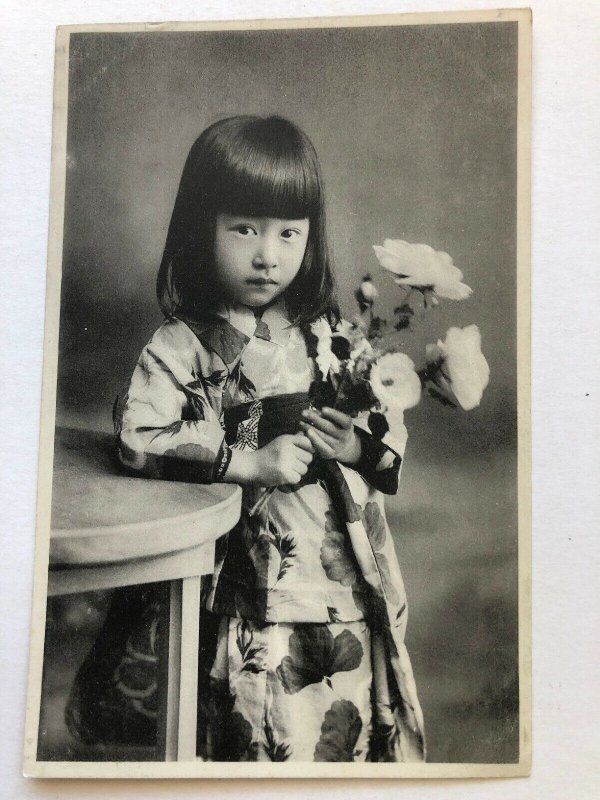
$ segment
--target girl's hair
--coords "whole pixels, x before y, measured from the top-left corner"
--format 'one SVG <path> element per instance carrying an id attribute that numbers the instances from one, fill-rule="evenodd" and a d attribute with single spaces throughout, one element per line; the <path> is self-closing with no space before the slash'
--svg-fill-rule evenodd
<path id="1" fill-rule="evenodd" d="M 340 318 L 334 295 L 334 283 L 326 241 L 323 187 L 317 155 L 308 137 L 293 123 L 279 116 L 261 117 L 248 115 L 231 117 L 215 123 L 206 129 L 193 144 L 185 164 L 176 199 L 157 281 L 157 295 L 162 312 L 168 317 L 181 313 L 193 319 L 200 319 L 220 304 L 221 298 L 215 285 L 213 267 L 216 215 L 222 213 L 290 219 L 309 219 L 309 231 L 305 254 L 298 274 L 284 295 L 292 323 L 306 324 L 326 315 L 332 323 Z"/>

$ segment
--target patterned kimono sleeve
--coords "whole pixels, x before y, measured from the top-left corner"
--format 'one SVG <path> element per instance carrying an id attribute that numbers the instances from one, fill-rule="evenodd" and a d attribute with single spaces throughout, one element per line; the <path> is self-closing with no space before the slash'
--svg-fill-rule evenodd
<path id="1" fill-rule="evenodd" d="M 360 417 L 354 420 L 354 428 L 361 441 L 361 456 L 358 462 L 350 468 L 359 473 L 363 479 L 375 489 L 385 494 L 392 495 L 396 494 L 399 484 L 399 479 L 402 457 L 400 452 L 403 448 L 400 443 L 388 434 L 382 440 L 376 437 L 369 431 L 365 420 Z"/>
<path id="2" fill-rule="evenodd" d="M 219 481 L 226 471 L 231 453 L 225 441 L 217 410 L 220 406 L 219 373 L 206 368 L 207 376 L 201 371 L 202 359 L 199 343 L 183 323 L 175 321 L 163 324 L 142 352 L 127 390 L 115 403 L 114 421 L 119 459 L 126 469 L 141 476 L 204 483 Z"/>

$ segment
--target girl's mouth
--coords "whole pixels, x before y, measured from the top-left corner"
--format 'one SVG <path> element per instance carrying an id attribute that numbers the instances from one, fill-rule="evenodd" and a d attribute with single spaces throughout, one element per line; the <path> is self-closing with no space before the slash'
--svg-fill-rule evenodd
<path id="1" fill-rule="evenodd" d="M 254 279 L 249 279 L 245 282 L 251 285 L 256 286 L 277 285 L 278 282 L 272 279 L 268 278 L 252 278 Z"/>

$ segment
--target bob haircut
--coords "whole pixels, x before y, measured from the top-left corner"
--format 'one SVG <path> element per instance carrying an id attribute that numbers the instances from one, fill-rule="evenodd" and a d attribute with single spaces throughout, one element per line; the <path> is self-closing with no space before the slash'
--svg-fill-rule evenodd
<path id="1" fill-rule="evenodd" d="M 164 252 L 157 279 L 157 296 L 162 311 L 168 318 L 180 314 L 197 321 L 216 309 L 222 300 L 214 282 L 213 261 L 216 217 L 218 213 L 291 219 L 309 219 L 309 231 L 305 254 L 298 274 L 284 295 L 292 323 L 302 325 L 326 316 L 332 324 L 339 320 L 339 312 L 334 293 L 334 283 L 326 240 L 324 197 L 319 163 L 314 147 L 306 135 L 293 123 L 279 116 L 264 117 L 245 115 L 223 119 L 208 127 L 193 144 L 184 167 L 170 223 Z"/>

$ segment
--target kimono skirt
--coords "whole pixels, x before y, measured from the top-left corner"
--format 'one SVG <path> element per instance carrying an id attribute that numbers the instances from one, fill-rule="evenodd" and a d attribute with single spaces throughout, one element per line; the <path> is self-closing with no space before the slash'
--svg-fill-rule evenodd
<path id="1" fill-rule="evenodd" d="M 298 486 L 277 488 L 262 511 L 252 518 L 249 513 L 260 489 L 244 487 L 242 515 L 236 527 L 217 543 L 215 574 L 204 588 L 200 681 L 199 752 L 206 759 L 220 761 L 364 761 L 368 758 L 372 728 L 372 679 L 370 629 L 366 616 L 370 588 L 363 581 L 342 519 L 328 490 L 326 471 L 317 462 Z M 300 394 L 253 402 L 225 411 L 226 437 L 233 447 L 263 446 L 278 435 L 296 431 L 300 412 L 309 400 Z"/>

